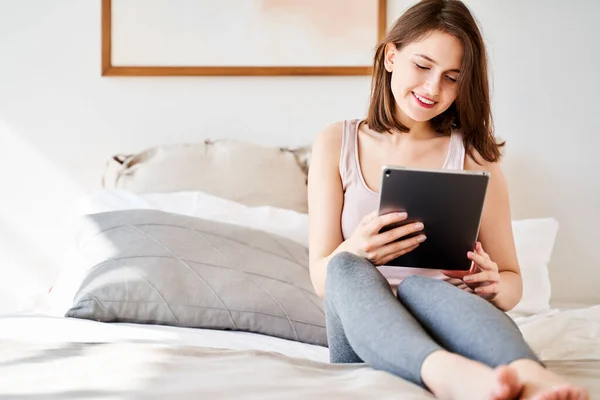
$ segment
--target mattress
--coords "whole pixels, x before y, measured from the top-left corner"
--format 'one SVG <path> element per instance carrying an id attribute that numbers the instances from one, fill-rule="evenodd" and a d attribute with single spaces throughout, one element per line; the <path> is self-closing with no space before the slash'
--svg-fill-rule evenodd
<path id="1" fill-rule="evenodd" d="M 37 315 L 6 315 L 0 318 L 0 399 L 77 398 L 111 399 L 140 398 L 234 398 L 238 399 L 299 398 L 355 399 L 376 398 L 432 399 L 431 394 L 402 379 L 360 364 L 336 365 L 328 363 L 328 350 L 322 347 L 251 333 L 137 324 L 111 323 Z M 593 398 L 600 397 L 600 305 L 556 308 L 534 316 L 514 316 L 527 341 L 551 369 L 590 389 Z"/>

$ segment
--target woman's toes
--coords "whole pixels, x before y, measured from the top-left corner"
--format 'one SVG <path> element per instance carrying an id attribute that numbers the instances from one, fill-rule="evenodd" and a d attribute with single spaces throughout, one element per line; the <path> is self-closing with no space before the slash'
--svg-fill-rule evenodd
<path id="1" fill-rule="evenodd" d="M 515 399 L 522 389 L 522 385 L 519 383 L 517 374 L 515 370 L 507 366 L 503 366 L 496 368 L 497 387 L 494 391 L 494 399 L 502 400 L 509 399 Z"/>
<path id="2" fill-rule="evenodd" d="M 573 386 L 571 384 L 566 386 L 559 386 L 549 389 L 537 394 L 532 400 L 589 400 L 589 394 L 587 389 Z"/>

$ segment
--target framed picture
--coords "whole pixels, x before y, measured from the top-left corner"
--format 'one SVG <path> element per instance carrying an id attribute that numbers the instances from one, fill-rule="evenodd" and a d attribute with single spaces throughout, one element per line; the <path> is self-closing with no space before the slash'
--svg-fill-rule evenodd
<path id="1" fill-rule="evenodd" d="M 102 76 L 201 76 L 370 75 L 375 47 L 386 33 L 387 0 L 102 0 Z"/>

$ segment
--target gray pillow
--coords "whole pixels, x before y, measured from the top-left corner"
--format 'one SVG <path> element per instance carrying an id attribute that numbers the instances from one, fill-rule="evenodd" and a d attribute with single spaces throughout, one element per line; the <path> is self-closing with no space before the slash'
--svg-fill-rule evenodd
<path id="1" fill-rule="evenodd" d="M 67 311 L 66 316 L 108 322 L 128 322 L 254 332 L 301 342 L 326 346 L 325 320 L 322 301 L 314 292 L 308 272 L 308 248 L 288 239 L 266 232 L 235 225 L 153 210 L 127 210 L 88 215 L 78 237 L 87 272 L 75 296 L 73 306 Z"/>

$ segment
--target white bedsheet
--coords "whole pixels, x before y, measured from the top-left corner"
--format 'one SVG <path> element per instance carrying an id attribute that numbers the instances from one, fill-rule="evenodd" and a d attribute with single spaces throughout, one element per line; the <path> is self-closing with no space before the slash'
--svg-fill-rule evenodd
<path id="1" fill-rule="evenodd" d="M 324 362 L 328 362 L 328 348 L 252 333 L 143 324 L 121 323 L 101 323 L 95 321 L 34 314 L 0 315 L 0 340 L 19 340 L 37 343 L 66 342 L 85 342 L 90 343 L 124 341 L 149 341 L 158 343 L 240 350 L 256 350 L 277 352 L 288 356 Z M 571 304 L 532 316 L 512 316 L 532 348 L 547 360 L 562 360 L 589 359 L 600 360 L 600 305 Z"/>
<path id="2" fill-rule="evenodd" d="M 104 323 L 88 320 L 29 314 L 7 315 L 0 317 L 0 340 L 17 340 L 32 343 L 89 343 L 134 341 L 153 342 L 161 344 L 241 350 L 258 350 L 275 352 L 289 356 L 317 361 L 328 362 L 328 349 L 324 347 L 302 343 L 254 333 L 178 327 L 143 324 L 119 323 Z"/>
<path id="3" fill-rule="evenodd" d="M 364 399 L 368 398 L 428 400 L 434 398 L 418 387 L 384 372 L 357 365 L 333 365 L 328 363 L 328 352 L 326 348 L 250 333 L 149 325 L 108 323 L 39 315 L 0 315 L 0 398 L 95 398 L 109 399 L 200 398 L 247 399 L 262 398 L 295 398 Z M 527 317 L 515 317 L 527 341 L 552 370 L 579 384 L 588 386 L 593 398 L 600 398 L 600 305 L 564 310 L 555 309 L 543 314 Z"/>

